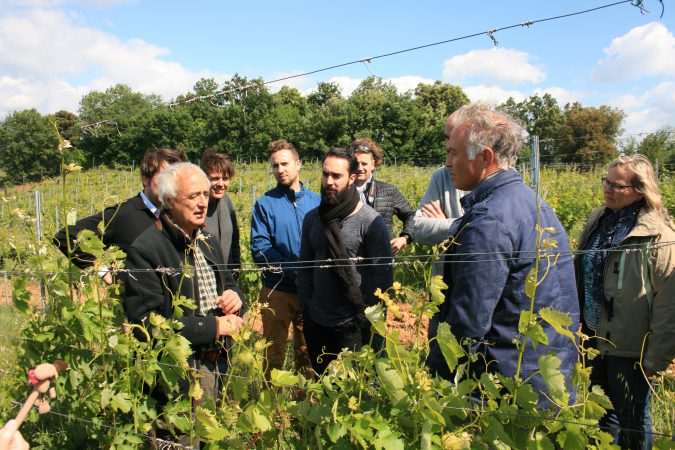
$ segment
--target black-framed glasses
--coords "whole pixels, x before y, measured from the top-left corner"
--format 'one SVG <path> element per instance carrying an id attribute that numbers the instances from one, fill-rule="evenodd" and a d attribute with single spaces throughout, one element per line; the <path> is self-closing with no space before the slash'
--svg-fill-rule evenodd
<path id="1" fill-rule="evenodd" d="M 609 188 L 614 191 L 622 191 L 629 188 L 634 188 L 637 186 L 631 185 L 621 185 L 621 184 L 610 181 L 605 177 L 604 177 L 600 180 L 602 180 L 604 186 Z"/>

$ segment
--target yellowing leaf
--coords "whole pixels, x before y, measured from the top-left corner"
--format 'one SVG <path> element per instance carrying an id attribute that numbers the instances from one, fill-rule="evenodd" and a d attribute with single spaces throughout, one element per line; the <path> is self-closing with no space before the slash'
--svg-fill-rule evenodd
<path id="1" fill-rule="evenodd" d="M 80 171 L 82 168 L 81 166 L 77 165 L 70 163 L 72 164 L 64 164 L 63 169 L 67 171 L 72 172 Z"/>
<path id="2" fill-rule="evenodd" d="M 539 309 L 538 313 L 541 318 L 552 326 L 558 333 L 567 337 L 576 342 L 575 337 L 572 332 L 567 329 L 572 323 L 572 320 L 568 314 L 562 312 L 549 307 Z"/>

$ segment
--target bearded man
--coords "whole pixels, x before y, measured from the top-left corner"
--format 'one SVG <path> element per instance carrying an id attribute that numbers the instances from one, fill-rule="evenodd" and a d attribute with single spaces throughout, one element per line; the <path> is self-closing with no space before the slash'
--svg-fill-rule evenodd
<path id="1" fill-rule="evenodd" d="M 328 151 L 323 161 L 321 185 L 321 205 L 307 214 L 303 223 L 302 240 L 300 258 L 302 265 L 298 272 L 297 284 L 299 298 L 304 320 L 304 332 L 314 370 L 320 375 L 342 349 L 359 350 L 362 345 L 370 343 L 376 348 L 382 345 L 382 337 L 371 336 L 370 325 L 364 314 L 364 309 L 378 302 L 374 294 L 377 289 L 387 290 L 393 283 L 393 272 L 390 264 L 392 256 L 388 230 L 382 217 L 372 208 L 362 202 L 354 184 L 359 163 L 353 154 L 344 149 L 336 148 Z"/>

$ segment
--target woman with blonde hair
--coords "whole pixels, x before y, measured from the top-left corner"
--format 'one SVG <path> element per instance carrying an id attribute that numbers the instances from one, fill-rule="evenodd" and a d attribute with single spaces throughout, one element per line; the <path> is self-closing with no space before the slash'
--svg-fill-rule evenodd
<path id="1" fill-rule="evenodd" d="M 648 379 L 658 371 L 665 370 L 675 355 L 675 229 L 662 202 L 660 192 L 651 162 L 642 155 L 620 156 L 610 164 L 603 180 L 605 204 L 592 212 L 580 237 L 580 251 L 575 260 L 583 332 L 591 338 L 588 345 L 599 351 L 599 356 L 590 362 L 592 367 L 591 382 L 601 387 L 609 397 L 614 407 L 600 422 L 615 438 L 615 444 L 632 449 L 652 448 L 651 425 L 649 407 L 650 388 Z"/>

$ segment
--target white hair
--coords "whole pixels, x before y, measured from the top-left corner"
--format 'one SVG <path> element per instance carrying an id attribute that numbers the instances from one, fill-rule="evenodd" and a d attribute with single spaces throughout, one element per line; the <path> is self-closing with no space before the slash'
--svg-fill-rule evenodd
<path id="1" fill-rule="evenodd" d="M 198 166 L 189 162 L 181 162 L 179 163 L 169 164 L 157 177 L 158 194 L 164 208 L 167 208 L 167 201 L 176 198 L 176 181 L 179 175 L 188 172 L 195 172 L 202 175 L 208 183 L 208 178 L 204 171 Z"/>
<path id="2" fill-rule="evenodd" d="M 454 120 L 456 126 L 466 124 L 467 128 L 465 136 L 465 142 L 468 160 L 473 160 L 485 147 L 493 150 L 500 168 L 514 167 L 517 161 L 517 157 L 524 143 L 526 132 L 516 119 L 505 113 L 496 110 L 484 102 L 475 102 L 461 107 L 455 112 L 456 116 Z"/>

